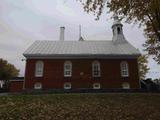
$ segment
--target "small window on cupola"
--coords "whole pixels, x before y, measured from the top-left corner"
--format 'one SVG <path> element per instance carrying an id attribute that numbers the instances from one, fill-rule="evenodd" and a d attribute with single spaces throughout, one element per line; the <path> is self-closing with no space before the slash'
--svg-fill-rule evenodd
<path id="1" fill-rule="evenodd" d="M 121 30 L 120 31 L 120 27 L 117 28 L 117 33 L 120 34 Z"/>

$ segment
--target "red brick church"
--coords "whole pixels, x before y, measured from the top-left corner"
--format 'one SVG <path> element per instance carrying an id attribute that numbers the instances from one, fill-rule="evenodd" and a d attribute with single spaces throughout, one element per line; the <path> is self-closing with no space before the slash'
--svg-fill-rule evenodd
<path id="1" fill-rule="evenodd" d="M 24 89 L 85 89 L 97 89 L 120 88 L 126 89 L 133 88 L 140 88 L 139 81 L 138 68 L 137 59 L 140 55 L 140 52 L 128 42 L 125 38 L 123 34 L 123 26 L 117 16 L 114 18 L 114 22 L 112 26 L 113 33 L 113 37 L 111 41 L 103 40 L 105 41 L 89 41 L 85 40 L 80 36 L 79 40 L 75 41 L 64 41 L 64 27 L 61 27 L 60 34 L 60 41 L 35 41 L 23 54 L 26 58 L 26 65 L 25 74 Z"/>

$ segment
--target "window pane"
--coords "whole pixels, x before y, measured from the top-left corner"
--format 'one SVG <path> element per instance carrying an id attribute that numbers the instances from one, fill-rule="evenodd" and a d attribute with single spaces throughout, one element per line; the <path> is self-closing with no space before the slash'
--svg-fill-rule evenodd
<path id="1" fill-rule="evenodd" d="M 100 89 L 101 87 L 100 83 L 94 83 L 93 85 L 93 89 Z"/>
<path id="2" fill-rule="evenodd" d="M 71 75 L 71 71 L 66 71 L 66 75 Z"/>
<path id="3" fill-rule="evenodd" d="M 43 75 L 43 62 L 41 61 L 40 61 L 36 62 L 36 63 L 35 76 L 38 77 L 42 77 Z"/>
<path id="4" fill-rule="evenodd" d="M 71 65 L 65 65 L 65 69 L 71 69 Z"/>
<path id="5" fill-rule="evenodd" d="M 71 83 L 64 83 L 64 89 L 71 89 Z"/>
<path id="6" fill-rule="evenodd" d="M 121 65 L 121 76 L 126 77 L 129 75 L 128 72 L 128 64 L 126 62 L 122 62 Z"/>
<path id="7" fill-rule="evenodd" d="M 92 68 L 93 66 L 92 71 L 94 73 L 92 73 L 94 77 L 99 77 L 100 75 L 100 64 L 98 63 L 93 63 L 93 64 Z"/>
<path id="8" fill-rule="evenodd" d="M 66 62 L 68 63 L 64 63 L 64 76 L 71 76 L 72 70 L 72 64 L 69 62 L 70 63 Z"/>

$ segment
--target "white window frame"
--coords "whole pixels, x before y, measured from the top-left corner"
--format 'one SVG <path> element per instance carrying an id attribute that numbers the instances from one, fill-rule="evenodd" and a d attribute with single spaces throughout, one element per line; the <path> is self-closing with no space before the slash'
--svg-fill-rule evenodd
<path id="1" fill-rule="evenodd" d="M 72 75 L 72 62 L 70 61 L 65 61 L 64 66 L 64 77 L 71 77 Z M 67 68 L 68 67 L 70 68 Z"/>
<path id="2" fill-rule="evenodd" d="M 124 77 L 129 77 L 129 70 L 128 63 L 126 61 L 122 61 L 120 65 L 121 71 L 121 76 Z"/>
<path id="3" fill-rule="evenodd" d="M 43 68 L 44 70 L 44 65 L 43 61 L 37 61 L 35 67 L 35 77 L 43 77 L 43 70 L 44 72 Z"/>
<path id="4" fill-rule="evenodd" d="M 122 84 L 122 88 L 125 89 L 130 89 L 130 84 L 126 82 L 125 82 Z"/>
<path id="5" fill-rule="evenodd" d="M 42 83 L 38 82 L 34 84 L 34 89 L 38 89 L 36 90 L 42 89 Z"/>
<path id="6" fill-rule="evenodd" d="M 99 83 L 94 83 L 93 85 L 93 89 L 101 89 L 101 84 Z"/>
<path id="7" fill-rule="evenodd" d="M 101 71 L 100 62 L 96 61 L 95 60 L 92 64 L 92 76 L 95 77 L 100 77 L 101 75 Z M 96 74 L 97 73 L 99 74 Z"/>
<path id="8" fill-rule="evenodd" d="M 64 82 L 64 89 L 68 89 L 67 90 L 72 88 L 72 86 L 70 82 L 66 82 L 65 84 Z"/>

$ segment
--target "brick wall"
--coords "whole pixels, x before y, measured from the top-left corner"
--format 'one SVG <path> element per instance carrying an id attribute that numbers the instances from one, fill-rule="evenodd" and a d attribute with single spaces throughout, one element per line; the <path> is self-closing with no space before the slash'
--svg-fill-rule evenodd
<path id="1" fill-rule="evenodd" d="M 68 78 L 64 78 L 64 72 L 63 67 L 64 69 L 64 62 L 67 60 L 59 59 L 54 59 L 56 60 L 50 59 L 46 59 L 42 60 L 44 63 L 44 73 L 43 77 L 37 78 L 39 77 L 35 77 L 35 62 L 42 59 L 35 60 L 37 59 L 27 59 L 26 63 L 25 80 L 25 88 L 28 89 L 33 89 L 36 82 L 41 82 L 42 84 L 43 89 L 63 89 L 63 86 L 65 82 L 69 82 L 72 84 L 72 88 L 91 88 L 93 87 L 93 83 L 101 83 L 101 87 L 104 88 L 122 88 L 122 83 L 127 82 L 130 84 L 130 88 L 139 88 L 139 83 L 138 70 L 137 59 L 111 59 L 107 59 L 97 60 L 100 62 L 101 66 L 101 77 L 99 78 L 93 78 L 92 75 L 92 62 L 96 60 L 92 59 L 88 59 L 78 60 L 72 59 L 74 60 L 66 59 L 72 62 L 72 77 Z M 121 77 L 120 66 L 120 62 L 122 61 L 127 61 L 129 66 L 129 77 L 125 78 Z M 83 72 L 83 75 L 80 75 L 81 72 Z"/>
<path id="2" fill-rule="evenodd" d="M 21 92 L 23 88 L 23 81 L 10 81 L 9 90 L 11 92 Z"/>

